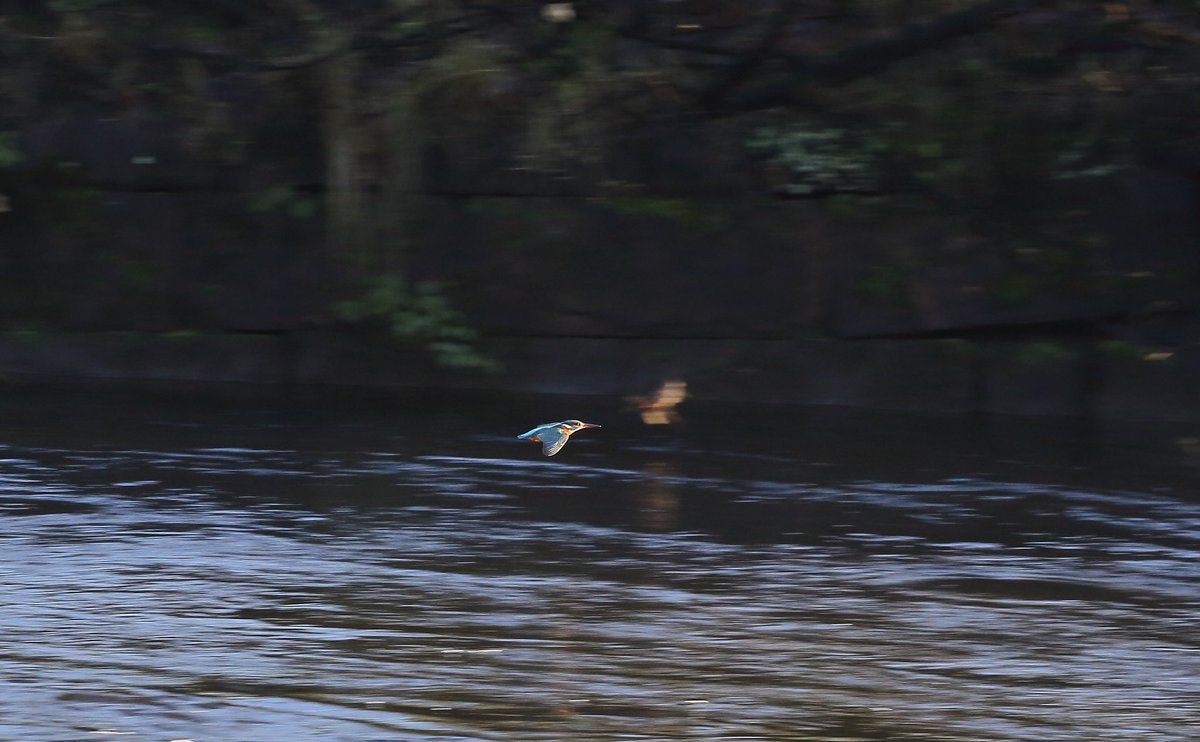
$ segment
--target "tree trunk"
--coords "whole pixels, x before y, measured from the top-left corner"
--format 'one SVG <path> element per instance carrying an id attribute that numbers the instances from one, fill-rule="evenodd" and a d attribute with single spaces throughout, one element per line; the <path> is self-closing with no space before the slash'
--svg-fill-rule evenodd
<path id="1" fill-rule="evenodd" d="M 376 203 L 377 239 L 381 270 L 406 275 L 407 259 L 419 231 L 422 209 L 420 153 L 423 130 L 418 96 L 411 80 L 399 80 L 386 97 L 380 136 L 381 164 L 379 196 Z"/>
<path id="2" fill-rule="evenodd" d="M 365 276 L 371 270 L 366 237 L 369 233 L 365 211 L 364 184 L 358 105 L 357 75 L 358 59 L 354 52 L 347 50 L 320 63 L 317 68 L 323 100 L 323 129 L 325 164 L 326 233 L 325 238 L 327 251 L 332 262 L 344 271 L 344 278 L 353 283 Z"/>

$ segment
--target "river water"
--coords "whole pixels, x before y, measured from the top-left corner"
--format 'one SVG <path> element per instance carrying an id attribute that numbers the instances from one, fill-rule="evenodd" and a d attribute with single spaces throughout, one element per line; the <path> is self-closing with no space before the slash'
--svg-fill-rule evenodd
<path id="1" fill-rule="evenodd" d="M 0 396 L 0 740 L 649 740 L 1195 740 L 1200 734 L 1200 444 L 1200 432 L 1151 426 L 1090 427 L 1070 422 L 905 417 L 795 408 L 686 404 L 678 425 L 647 427 L 613 399 L 245 390 L 147 392 L 9 387 Z M 514 436 L 543 421 L 571 417 L 597 422 L 551 460 Z"/>

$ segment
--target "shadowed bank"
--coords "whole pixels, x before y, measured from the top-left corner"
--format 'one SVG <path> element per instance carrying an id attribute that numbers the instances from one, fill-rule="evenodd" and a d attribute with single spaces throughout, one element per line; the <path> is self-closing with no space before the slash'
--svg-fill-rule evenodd
<path id="1" fill-rule="evenodd" d="M 884 1 L 850 6 L 750 0 L 738 3 L 678 2 L 281 1 L 269 14 L 254 5 L 169 1 L 150 7 L 128 2 L 18 3 L 0 30 L 0 373 L 10 377 L 59 375 L 192 380 L 290 380 L 638 395 L 666 378 L 687 379 L 699 399 L 760 399 L 906 409 L 1090 415 L 1118 419 L 1195 419 L 1197 257 L 1196 16 L 1187 2 Z M 591 373 L 530 378 L 561 359 Z M 886 389 L 897 371 L 907 393 Z"/>

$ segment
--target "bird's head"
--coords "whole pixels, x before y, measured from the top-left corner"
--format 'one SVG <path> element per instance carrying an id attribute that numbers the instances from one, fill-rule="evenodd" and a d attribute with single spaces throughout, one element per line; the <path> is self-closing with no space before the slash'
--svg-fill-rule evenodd
<path id="1" fill-rule="evenodd" d="M 588 428 L 598 428 L 603 426 L 596 424 L 586 423 L 579 420 L 572 419 L 570 420 L 566 420 L 561 423 L 561 426 L 569 432 L 576 432 L 576 431 Z"/>

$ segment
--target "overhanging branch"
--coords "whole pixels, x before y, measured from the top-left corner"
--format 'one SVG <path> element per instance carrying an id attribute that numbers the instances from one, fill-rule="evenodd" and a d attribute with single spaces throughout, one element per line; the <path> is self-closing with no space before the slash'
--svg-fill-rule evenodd
<path id="1" fill-rule="evenodd" d="M 874 74 L 897 62 L 939 48 L 952 40 L 990 30 L 1002 21 L 1031 9 L 1034 4 L 1031 0 L 988 0 L 970 8 L 929 21 L 910 26 L 891 36 L 850 47 L 829 55 L 816 56 L 778 55 L 786 67 L 786 74 L 782 77 L 750 87 L 724 101 L 719 110 L 725 112 L 753 110 L 771 107 L 796 105 L 802 102 L 801 93 L 806 86 L 814 83 L 842 84 Z"/>

